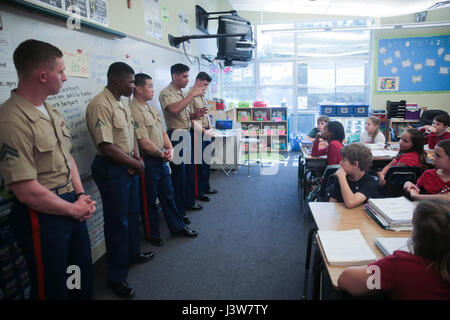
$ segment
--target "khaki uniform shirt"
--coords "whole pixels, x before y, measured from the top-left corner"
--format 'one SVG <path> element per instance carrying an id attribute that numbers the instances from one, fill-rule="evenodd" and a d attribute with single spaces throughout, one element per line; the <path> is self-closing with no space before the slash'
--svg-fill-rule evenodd
<path id="1" fill-rule="evenodd" d="M 72 163 L 70 159 L 70 133 L 61 114 L 52 106 L 46 103 L 44 105 L 50 117 L 48 118 L 26 99 L 19 95 L 13 90 L 10 97 L 0 108 L 0 174 L 4 179 L 6 185 L 15 182 L 35 179 L 46 188 L 51 189 L 63 186 L 71 182 L 71 175 Z"/>
<path id="2" fill-rule="evenodd" d="M 193 113 L 202 108 L 207 107 L 208 107 L 208 105 L 202 96 L 197 96 L 192 100 L 191 105 L 191 112 Z M 206 114 L 199 119 L 193 120 L 200 124 L 205 129 L 209 129 L 210 127 L 208 118 L 208 114 Z M 189 91 L 189 94 L 193 89 L 192 87 Z"/>
<path id="3" fill-rule="evenodd" d="M 137 99 L 133 99 L 130 104 L 130 108 L 133 118 L 135 122 L 135 133 L 137 139 L 147 139 L 151 141 L 155 144 L 157 148 L 162 149 L 164 146 L 164 141 L 162 119 L 161 114 L 157 111 L 155 107 L 152 107 L 147 104 L 141 104 Z"/>
<path id="4" fill-rule="evenodd" d="M 190 129 L 190 116 L 189 118 L 190 107 L 188 106 L 178 114 L 176 116 L 168 111 L 167 107 L 172 104 L 181 101 L 187 96 L 180 90 L 175 89 L 171 83 L 170 85 L 161 91 L 159 97 L 162 111 L 163 110 L 167 128 L 168 130 L 173 129 Z"/>
<path id="5" fill-rule="evenodd" d="M 93 140 L 97 148 L 98 153 L 102 155 L 101 150 L 97 147 L 100 143 L 105 142 L 113 144 L 126 154 L 131 155 L 134 149 L 134 124 L 130 110 L 119 103 L 110 91 L 110 90 L 105 87 L 103 91 L 93 98 L 86 109 L 86 120 L 88 129 Z"/>

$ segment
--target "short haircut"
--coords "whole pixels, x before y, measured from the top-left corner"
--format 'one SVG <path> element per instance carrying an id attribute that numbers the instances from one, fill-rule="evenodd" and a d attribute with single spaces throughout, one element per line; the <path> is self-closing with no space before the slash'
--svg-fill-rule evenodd
<path id="1" fill-rule="evenodd" d="M 441 147 L 447 155 L 448 156 L 450 157 L 450 139 L 445 139 L 447 140 L 442 140 L 437 143 L 437 146 Z"/>
<path id="2" fill-rule="evenodd" d="M 121 78 L 122 76 L 130 74 L 135 74 L 135 73 L 132 67 L 125 63 L 121 62 L 113 62 L 109 67 L 107 74 L 108 81 L 115 79 Z"/>
<path id="3" fill-rule="evenodd" d="M 440 114 L 436 116 L 435 116 L 433 120 L 438 122 L 443 123 L 444 126 L 449 126 L 450 124 L 450 118 L 448 114 L 442 113 L 444 114 Z"/>
<path id="4" fill-rule="evenodd" d="M 176 74 L 180 74 L 186 72 L 187 72 L 191 69 L 188 66 L 180 63 L 176 64 L 171 66 L 171 75 Z"/>
<path id="5" fill-rule="evenodd" d="M 357 142 L 348 145 L 342 148 L 341 153 L 342 157 L 348 160 L 352 165 L 358 160 L 358 166 L 361 170 L 365 172 L 369 169 L 372 162 L 372 153 L 370 149 L 362 143 Z"/>
<path id="6" fill-rule="evenodd" d="M 334 140 L 337 140 L 342 143 L 342 142 L 345 138 L 345 133 L 343 125 L 338 121 L 329 121 L 326 126 L 328 127 L 328 131 L 330 135 L 330 137 L 328 141 L 330 142 Z"/>
<path id="7" fill-rule="evenodd" d="M 19 77 L 26 76 L 30 75 L 31 72 L 44 65 L 53 66 L 55 62 L 56 58 L 61 58 L 63 55 L 62 51 L 56 47 L 48 43 L 41 41 L 30 39 L 21 43 L 16 49 L 13 54 L 13 61 Z"/>
<path id="8" fill-rule="evenodd" d="M 135 86 L 142 86 L 146 84 L 146 80 L 152 80 L 152 79 L 149 75 L 142 73 L 140 73 L 135 75 L 135 80 L 134 82 Z"/>
<path id="9" fill-rule="evenodd" d="M 320 122 L 324 122 L 327 123 L 331 120 L 330 119 L 328 116 L 322 115 L 323 116 L 319 116 L 317 119 L 317 124 L 318 126 Z"/>
<path id="10" fill-rule="evenodd" d="M 205 72 L 201 72 L 197 75 L 196 80 L 211 82 L 212 80 L 212 78 Z"/>

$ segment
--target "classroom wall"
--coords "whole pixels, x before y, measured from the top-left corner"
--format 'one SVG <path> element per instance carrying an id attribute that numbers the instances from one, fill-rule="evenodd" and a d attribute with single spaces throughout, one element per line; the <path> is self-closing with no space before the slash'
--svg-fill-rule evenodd
<path id="1" fill-rule="evenodd" d="M 110 17 L 110 27 L 115 30 L 125 33 L 130 36 L 153 43 L 160 46 L 170 48 L 178 51 L 183 52 L 182 46 L 178 49 L 171 47 L 168 41 L 168 33 L 176 37 L 183 35 L 178 21 L 180 12 L 188 17 L 189 25 L 189 35 L 204 34 L 195 27 L 195 5 L 199 5 L 208 12 L 225 11 L 232 9 L 227 0 L 185 0 L 181 1 L 163 0 L 159 0 L 160 12 L 164 10 L 169 13 L 169 19 L 161 19 L 162 27 L 162 39 L 159 40 L 146 34 L 145 30 L 144 15 L 144 2 L 133 0 L 131 9 L 127 9 L 127 1 L 118 1 L 108 1 L 108 6 Z M 199 56 L 203 54 L 217 55 L 216 39 L 196 39 L 191 41 L 190 48 L 187 52 L 195 56 Z M 217 34 L 217 23 L 215 19 L 209 22 L 209 34 Z"/>
<path id="2" fill-rule="evenodd" d="M 372 82 L 371 105 L 373 109 L 386 109 L 386 100 L 395 101 L 405 100 L 409 103 L 417 103 L 419 107 L 426 107 L 429 109 L 439 109 L 444 110 L 450 113 L 450 93 L 420 93 L 414 94 L 396 93 L 387 94 L 374 92 L 376 88 L 376 77 L 375 72 L 377 63 L 375 50 L 372 50 Z M 376 44 L 377 38 L 420 36 L 444 34 L 450 34 L 450 27 L 441 27 L 439 28 L 427 28 L 407 30 L 396 29 L 392 30 L 375 30 L 372 42 L 372 47 L 376 49 Z M 425 22 L 450 21 L 450 8 L 443 8 L 429 11 Z M 384 18 L 381 19 L 381 24 L 414 23 L 416 17 L 412 14 L 394 17 Z"/>

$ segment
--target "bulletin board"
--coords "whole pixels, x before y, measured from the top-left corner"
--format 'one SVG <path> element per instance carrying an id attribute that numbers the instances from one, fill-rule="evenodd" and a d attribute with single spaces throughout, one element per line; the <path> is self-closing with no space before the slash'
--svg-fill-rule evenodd
<path id="1" fill-rule="evenodd" d="M 377 44 L 377 82 L 376 93 L 411 93 L 450 92 L 450 34 L 440 35 L 402 38 L 396 38 L 378 39 Z"/>

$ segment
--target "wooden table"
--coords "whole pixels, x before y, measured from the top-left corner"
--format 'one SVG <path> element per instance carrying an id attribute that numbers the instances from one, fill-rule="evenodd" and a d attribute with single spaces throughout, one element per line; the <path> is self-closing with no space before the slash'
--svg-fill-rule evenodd
<path id="1" fill-rule="evenodd" d="M 352 209 L 346 209 L 343 203 L 323 202 L 310 202 L 309 205 L 315 222 L 319 230 L 330 230 L 339 231 L 353 229 L 359 229 L 367 243 L 378 259 L 384 256 L 375 244 L 376 237 L 411 237 L 411 231 L 402 231 L 400 232 L 385 230 L 379 226 L 376 222 L 365 214 L 362 209 L 363 205 L 357 207 Z M 333 287 L 337 288 L 337 281 L 340 275 L 347 266 L 330 266 L 324 257 L 325 265 L 332 281 Z"/>

